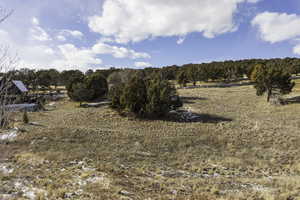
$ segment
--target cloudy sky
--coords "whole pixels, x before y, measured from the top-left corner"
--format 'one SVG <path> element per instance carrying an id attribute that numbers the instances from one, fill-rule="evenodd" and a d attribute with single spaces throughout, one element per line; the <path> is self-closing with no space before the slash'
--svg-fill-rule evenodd
<path id="1" fill-rule="evenodd" d="M 176 64 L 209 62 L 216 60 L 221 60 L 253 58 L 296 57 L 300 56 L 300 0 L 294 0 L 0 0 L 0 7 L 14 11 L 10 17 L 0 25 L 0 44 L 9 46 L 11 52 L 17 52 L 20 62 L 20 67 L 38 68 L 75 69 L 81 70 L 113 67 L 126 67 L 141 68 L 151 66 L 157 67 Z"/>

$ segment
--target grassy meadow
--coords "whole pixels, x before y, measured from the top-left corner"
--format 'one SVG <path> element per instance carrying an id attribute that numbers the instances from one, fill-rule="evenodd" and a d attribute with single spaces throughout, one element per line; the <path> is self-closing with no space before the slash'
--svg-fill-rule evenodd
<path id="1" fill-rule="evenodd" d="M 175 118 L 160 120 L 140 120 L 121 116 L 107 106 L 96 108 L 79 108 L 77 104 L 66 99 L 47 107 L 49 111 L 32 113 L 28 113 L 30 122 L 36 123 L 23 125 L 21 112 L 16 118 L 15 124 L 21 131 L 13 141 L 0 141 L 0 199 L 124 199 L 151 200 L 158 199 L 165 200 L 232 199 L 287 200 L 300 199 L 300 80 L 297 84 L 293 92 L 285 97 L 289 103 L 282 106 L 272 106 L 266 102 L 266 97 L 256 97 L 254 86 L 242 86 L 222 88 L 209 88 L 179 89 L 178 91 L 184 102 L 183 108 L 198 117 L 188 122 Z"/>

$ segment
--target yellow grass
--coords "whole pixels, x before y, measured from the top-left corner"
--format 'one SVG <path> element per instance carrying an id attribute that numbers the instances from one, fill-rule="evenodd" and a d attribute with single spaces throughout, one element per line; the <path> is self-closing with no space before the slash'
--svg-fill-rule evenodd
<path id="1" fill-rule="evenodd" d="M 27 132 L 21 133 L 14 142 L 0 143 L 0 150 L 4 152 L 1 162 L 15 169 L 11 174 L 0 173 L 0 194 L 15 194 L 16 199 L 27 195 L 14 185 L 17 181 L 34 191 L 32 188 L 39 189 L 36 193 L 40 199 L 56 199 L 69 197 L 69 199 L 221 199 L 277 199 L 300 198 L 300 186 L 300 102 L 295 102 L 282 106 L 271 106 L 266 101 L 266 97 L 257 97 L 252 86 L 241 87 L 184 89 L 178 91 L 185 102 L 183 107 L 203 117 L 197 122 L 185 123 L 168 120 L 139 120 L 121 117 L 107 106 L 98 108 L 78 108 L 77 104 L 66 100 L 57 103 L 56 108 L 46 112 L 29 113 L 30 120 L 38 123 L 42 126 L 18 125 Z M 300 82 L 298 81 L 293 93 L 284 98 L 300 97 Z"/>

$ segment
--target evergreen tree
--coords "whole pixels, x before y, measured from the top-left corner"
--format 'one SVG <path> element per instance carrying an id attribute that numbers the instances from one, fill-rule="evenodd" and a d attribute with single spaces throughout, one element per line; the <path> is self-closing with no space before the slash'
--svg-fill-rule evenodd
<path id="1" fill-rule="evenodd" d="M 169 112 L 173 105 L 172 98 L 176 95 L 176 91 L 174 87 L 170 85 L 171 84 L 167 81 L 162 79 L 161 76 L 157 76 L 157 77 L 149 82 L 147 90 L 147 101 L 146 110 L 148 114 L 149 115 L 161 117 L 162 116 Z"/>
<path id="2" fill-rule="evenodd" d="M 195 65 L 189 65 L 189 67 L 187 69 L 187 76 L 189 81 L 193 83 L 194 86 L 196 86 L 196 84 L 200 77 L 199 75 L 199 71 L 197 66 Z"/>
<path id="3" fill-rule="evenodd" d="M 177 81 L 180 86 L 185 87 L 186 87 L 186 85 L 188 82 L 188 78 L 186 73 L 183 69 L 181 72 L 180 71 L 177 77 Z"/>
<path id="4" fill-rule="evenodd" d="M 23 115 L 23 123 L 28 124 L 29 122 L 29 120 L 28 115 L 26 110 L 24 110 Z"/>
<path id="5" fill-rule="evenodd" d="M 168 113 L 172 109 L 182 106 L 182 103 L 179 98 L 173 98 L 179 96 L 176 96 L 176 89 L 166 80 L 164 80 L 162 75 L 158 75 L 154 78 L 145 77 L 145 74 L 141 73 L 136 73 L 129 81 L 122 83 L 116 84 L 110 89 L 109 93 L 109 97 L 112 102 L 112 107 L 120 110 L 124 110 L 127 112 L 133 113 L 141 117 L 161 117 Z"/>
<path id="6" fill-rule="evenodd" d="M 93 96 L 90 98 L 93 100 L 104 96 L 108 91 L 108 87 L 107 82 L 104 76 L 99 72 L 96 72 L 90 75 L 85 77 L 84 83 L 85 83 L 87 88 L 92 91 L 93 91 Z"/>
<path id="7" fill-rule="evenodd" d="M 72 100 L 80 102 L 80 107 L 83 101 L 88 101 L 92 100 L 94 96 L 94 92 L 93 90 L 88 88 L 84 83 L 74 83 L 72 87 Z"/>
<path id="8" fill-rule="evenodd" d="M 270 98 L 276 94 L 287 94 L 291 92 L 295 84 L 295 83 L 291 81 L 291 75 L 283 66 L 273 63 L 269 63 L 268 65 L 266 64 L 257 64 L 254 68 L 251 75 L 251 79 L 254 83 L 254 87 L 256 88 L 256 92 L 258 96 L 260 96 L 267 92 L 267 101 L 269 102 Z"/>
<path id="9" fill-rule="evenodd" d="M 147 91 L 146 87 L 145 80 L 137 74 L 125 85 L 125 86 L 121 96 L 120 101 L 121 106 L 127 110 L 128 111 L 136 114 L 140 116 L 144 115 L 146 110 L 147 96 Z"/>

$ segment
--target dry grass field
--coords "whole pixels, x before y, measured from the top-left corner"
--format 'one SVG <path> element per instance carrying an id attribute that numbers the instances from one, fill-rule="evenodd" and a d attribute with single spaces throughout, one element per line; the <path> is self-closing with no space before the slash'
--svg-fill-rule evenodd
<path id="1" fill-rule="evenodd" d="M 0 141 L 0 199 L 126 199 L 197 200 L 230 199 L 287 200 L 300 199 L 300 85 L 298 84 L 293 92 L 284 98 L 290 99 L 288 105 L 274 106 L 268 104 L 265 97 L 257 97 L 252 86 L 218 88 L 180 89 L 179 93 L 185 103 L 183 108 L 198 117 L 187 122 L 175 119 L 155 120 L 140 120 L 122 117 L 106 106 L 98 108 L 79 108 L 75 103 L 64 100 L 49 107 L 49 111 L 28 114 L 33 125 L 25 125 L 21 123 L 21 114 L 16 125 L 22 130 L 16 138 L 10 141 Z"/>

